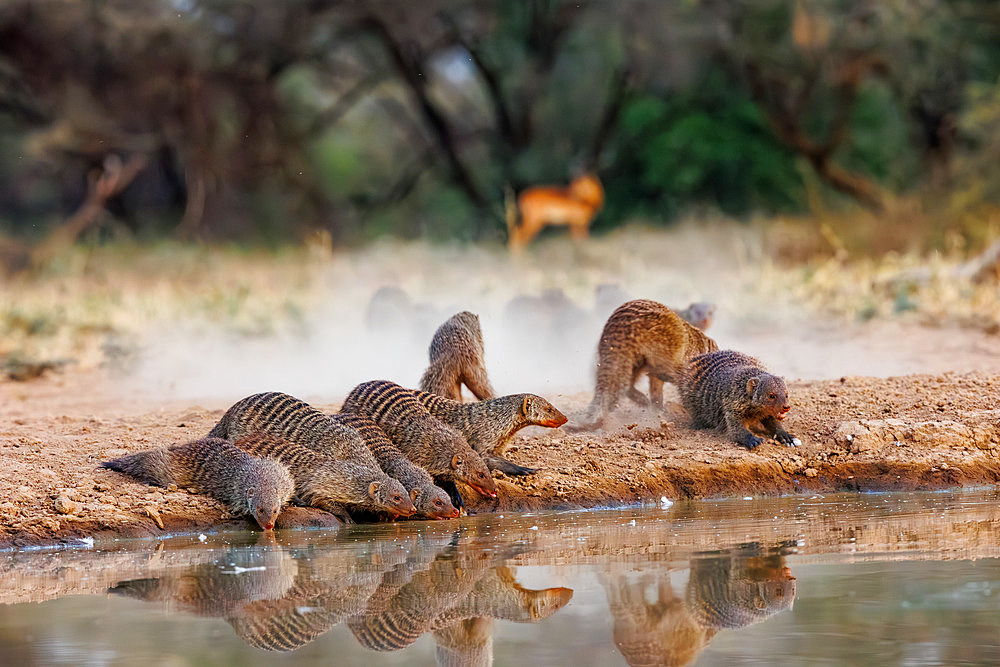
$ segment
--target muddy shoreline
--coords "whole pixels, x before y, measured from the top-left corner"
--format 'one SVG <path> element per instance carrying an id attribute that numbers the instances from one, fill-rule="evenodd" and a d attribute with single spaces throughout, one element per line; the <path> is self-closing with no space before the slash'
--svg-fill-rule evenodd
<path id="1" fill-rule="evenodd" d="M 790 381 L 793 408 L 785 426 L 804 442 L 800 448 L 786 448 L 770 441 L 750 453 L 715 434 L 691 430 L 681 407 L 670 401 L 664 414 L 626 408 L 617 417 L 617 423 L 594 433 L 569 434 L 557 429 L 525 429 L 507 452 L 512 461 L 541 469 L 536 475 L 518 479 L 498 475 L 500 503 L 472 500 L 472 508 L 480 512 L 587 508 L 694 498 L 774 495 L 844 491 L 911 491 L 1000 484 L 1000 375 L 984 373 L 946 374 L 883 378 L 847 377 L 829 381 Z M 101 401 L 101 377 L 86 373 L 49 376 L 30 383 L 0 383 L 0 404 L 6 417 L 0 431 L 0 549 L 66 544 L 90 537 L 99 542 L 128 537 L 148 537 L 187 532 L 252 528 L 246 519 L 229 516 L 216 501 L 180 489 L 173 491 L 143 485 L 96 466 L 102 460 L 136 450 L 193 439 L 207 433 L 229 403 L 208 406 L 158 405 L 139 396 Z M 330 515 L 299 507 L 283 514 L 278 528 L 337 525 Z M 585 409 L 589 393 L 548 396 L 570 418 Z M 302 397 L 331 411 L 339 406 L 318 397 Z M 57 512 L 55 500 L 62 495 L 71 512 Z"/>

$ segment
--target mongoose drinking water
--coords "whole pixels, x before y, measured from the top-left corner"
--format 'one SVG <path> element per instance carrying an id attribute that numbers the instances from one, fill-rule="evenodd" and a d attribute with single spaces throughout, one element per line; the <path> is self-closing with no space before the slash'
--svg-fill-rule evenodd
<path id="1" fill-rule="evenodd" d="M 234 441 L 236 446 L 253 455 L 276 458 L 287 466 L 295 483 L 295 498 L 297 502 L 328 511 L 348 523 L 353 521 L 344 509 L 390 512 L 396 515 L 409 516 L 415 511 L 408 494 L 401 483 L 385 474 L 381 469 L 349 461 L 330 458 L 298 444 L 269 434 L 256 433 Z"/>
<path id="2" fill-rule="evenodd" d="M 488 468 L 480 456 L 456 430 L 435 418 L 419 403 L 410 390 L 388 381 L 369 381 L 355 387 L 344 402 L 342 412 L 365 414 L 378 424 L 405 456 L 428 471 L 433 477 L 466 484 L 482 494 L 496 498 L 496 486 Z"/>
<path id="3" fill-rule="evenodd" d="M 752 432 L 765 434 L 788 446 L 800 444 L 794 436 L 781 428 L 780 423 L 790 410 L 786 386 L 782 378 L 766 372 L 760 362 L 754 358 L 732 350 L 722 350 L 696 356 L 690 361 L 679 386 L 682 401 L 697 428 L 725 430 L 734 441 L 750 450 L 762 443 L 763 439 Z"/>
<path id="4" fill-rule="evenodd" d="M 287 467 L 273 458 L 256 458 L 223 439 L 208 437 L 184 444 L 140 452 L 102 463 L 101 467 L 125 473 L 151 484 L 166 487 L 172 484 L 186 488 L 193 488 L 222 502 L 235 512 L 252 515 L 263 530 L 271 530 L 282 508 L 292 495 L 295 489 L 292 477 Z"/>
<path id="5" fill-rule="evenodd" d="M 314 450 L 327 457 L 346 460 L 377 469 L 379 465 L 359 434 L 352 428 L 334 419 L 301 400 L 280 392 L 265 392 L 246 397 L 232 406 L 208 434 L 233 440 L 254 433 L 266 433 Z"/>
<path id="6" fill-rule="evenodd" d="M 433 416 L 462 433 L 471 447 L 481 454 L 491 470 L 499 470 L 510 475 L 532 474 L 535 470 L 515 464 L 502 457 L 504 450 L 516 432 L 530 425 L 556 428 L 567 422 L 567 418 L 547 400 L 534 394 L 516 394 L 465 404 L 424 391 L 414 391 L 414 396 Z"/>
<path id="7" fill-rule="evenodd" d="M 651 300 L 640 299 L 627 302 L 615 310 L 605 324 L 598 345 L 598 357 L 594 398 L 588 410 L 588 422 L 568 430 L 597 429 L 617 406 L 622 393 L 642 405 L 648 402 L 634 387 L 635 380 L 643 373 L 648 373 L 650 400 L 656 406 L 662 406 L 662 382 L 677 382 L 687 360 L 696 355 L 718 349 L 715 342 L 664 305 Z"/>
<path id="8" fill-rule="evenodd" d="M 484 344 L 478 316 L 468 311 L 463 311 L 456 314 L 443 323 L 434 334 L 429 349 L 430 364 L 421 379 L 419 385 L 421 390 L 441 395 L 461 402 L 461 387 L 464 383 L 476 397 L 481 400 L 497 396 L 488 378 L 484 362 Z"/>
<path id="9" fill-rule="evenodd" d="M 331 417 L 335 420 L 352 428 L 358 432 L 384 472 L 401 482 L 410 493 L 410 497 L 418 514 L 435 519 L 455 518 L 461 513 L 454 507 L 446 492 L 436 485 L 428 472 L 410 461 L 388 438 L 375 422 L 363 414 L 349 413 L 340 413 Z"/>

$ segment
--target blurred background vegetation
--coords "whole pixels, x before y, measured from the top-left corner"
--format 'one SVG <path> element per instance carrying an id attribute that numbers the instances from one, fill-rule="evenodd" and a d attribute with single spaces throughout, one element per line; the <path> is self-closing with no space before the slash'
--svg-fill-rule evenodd
<path id="1" fill-rule="evenodd" d="M 999 232 L 994 213 L 1000 194 L 1000 4 L 990 0 L 681 0 L 675 2 L 441 1 L 360 3 L 331 0 L 5 0 L 0 6 L 0 231 L 7 264 L 35 260 L 81 238 L 236 240 L 278 245 L 316 235 L 337 243 L 357 243 L 385 234 L 406 238 L 504 240 L 503 191 L 540 183 L 565 183 L 577 169 L 594 169 L 604 181 L 608 202 L 593 226 L 600 231 L 637 219 L 664 226 L 682 217 L 718 213 L 742 219 L 764 216 L 821 226 L 832 248 L 851 241 L 850 227 L 887 230 L 881 246 L 868 231 L 856 235 L 872 250 L 982 247 Z"/>

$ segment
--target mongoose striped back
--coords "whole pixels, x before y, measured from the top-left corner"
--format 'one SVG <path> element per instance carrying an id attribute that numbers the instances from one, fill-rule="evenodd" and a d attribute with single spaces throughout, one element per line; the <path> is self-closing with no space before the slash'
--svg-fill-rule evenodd
<path id="1" fill-rule="evenodd" d="M 374 420 L 405 456 L 428 471 L 432 476 L 465 483 L 482 493 L 496 497 L 496 486 L 485 463 L 460 434 L 431 415 L 416 399 L 411 391 L 389 381 L 369 381 L 355 387 L 344 402 L 342 412 L 364 414 Z"/>
<path id="2" fill-rule="evenodd" d="M 715 342 L 664 305 L 648 299 L 628 301 L 613 312 L 604 326 L 598 345 L 598 357 L 594 397 L 587 414 L 588 423 L 573 427 L 568 430 L 583 430 L 601 426 L 605 417 L 616 408 L 623 393 L 637 403 L 662 406 L 662 389 L 664 381 L 678 383 L 688 359 L 696 355 L 718 349 Z M 643 372 L 649 375 L 649 401 L 633 385 Z"/>
<path id="3" fill-rule="evenodd" d="M 731 350 L 720 350 L 696 356 L 689 361 L 678 388 L 684 405 L 696 427 L 724 430 L 735 441 L 751 450 L 763 441 L 754 432 L 770 435 L 783 444 L 795 447 L 797 439 L 778 425 L 790 409 L 786 385 L 781 378 L 767 372 L 756 358 Z"/>
<path id="4" fill-rule="evenodd" d="M 454 400 L 461 400 L 461 387 L 464 383 L 479 400 L 495 397 L 496 393 L 489 381 L 484 361 L 484 344 L 478 315 L 463 310 L 445 321 L 436 331 L 429 346 L 429 366 L 420 380 L 420 390 L 443 395 Z"/>
<path id="5" fill-rule="evenodd" d="M 317 451 L 329 457 L 347 460 L 377 468 L 377 463 L 359 435 L 352 429 L 333 420 L 327 415 L 301 400 L 281 392 L 266 392 L 247 397 L 233 405 L 213 428 L 209 435 L 235 440 L 255 432 L 266 433 Z"/>
<path id="6" fill-rule="evenodd" d="M 387 511 L 407 516 L 413 513 L 414 509 L 407 493 L 401 483 L 385 474 L 380 468 L 328 457 L 290 441 L 263 433 L 256 433 L 237 440 L 234 444 L 251 454 L 276 458 L 287 466 L 295 482 L 296 497 L 299 502 L 326 510 L 346 521 L 351 520 L 342 507 L 376 511 Z"/>
<path id="7" fill-rule="evenodd" d="M 438 395 L 416 390 L 413 395 L 431 414 L 463 434 L 472 448 L 480 453 L 491 470 L 500 470 L 508 474 L 528 474 L 535 471 L 513 463 L 501 456 L 516 432 L 527 426 L 559 427 L 567 421 L 566 417 L 547 400 L 534 394 L 516 394 L 465 404 Z"/>
<path id="8" fill-rule="evenodd" d="M 232 510 L 241 514 L 251 514 L 262 528 L 270 530 L 282 508 L 292 495 L 294 488 L 293 481 L 288 469 L 272 457 L 255 458 L 236 446 L 220 438 L 207 437 L 194 441 L 161 449 L 149 450 L 101 463 L 101 467 L 129 474 L 145 482 L 165 487 L 171 484 L 195 489 L 224 503 Z"/>
<path id="9" fill-rule="evenodd" d="M 353 413 L 341 413 L 331 416 L 334 420 L 352 428 L 360 435 L 384 472 L 402 483 L 408 491 L 418 513 L 429 518 L 456 518 L 460 511 L 454 507 L 444 490 L 434 485 L 433 480 L 428 472 L 410 461 L 388 438 L 378 425 L 365 415 Z"/>
<path id="10" fill-rule="evenodd" d="M 510 568 L 503 566 L 497 566 L 487 571 L 479 580 L 468 596 L 457 605 L 435 619 L 431 626 L 433 631 L 463 620 L 476 617 L 488 617 L 522 623 L 536 622 L 550 616 L 567 604 L 573 596 L 572 589 L 560 587 L 537 590 L 526 589 L 517 582 Z"/>

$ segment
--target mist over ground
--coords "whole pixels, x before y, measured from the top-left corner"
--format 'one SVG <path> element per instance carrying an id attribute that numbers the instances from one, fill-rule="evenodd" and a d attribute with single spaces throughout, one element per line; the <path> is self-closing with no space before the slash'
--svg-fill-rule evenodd
<path id="1" fill-rule="evenodd" d="M 139 357 L 125 368 L 128 390 L 170 398 L 226 402 L 255 392 L 277 390 L 318 401 L 339 401 L 358 383 L 370 379 L 388 379 L 414 387 L 427 364 L 427 348 L 436 326 L 458 311 L 467 309 L 481 316 L 489 375 L 499 393 L 530 392 L 549 395 L 592 391 L 596 344 L 607 315 L 626 298 L 651 298 L 680 309 L 697 300 L 717 304 L 715 321 L 708 332 L 724 348 L 735 348 L 758 356 L 770 369 L 788 378 L 825 379 L 849 375 L 879 376 L 982 368 L 982 349 L 970 349 L 967 336 L 957 339 L 946 329 L 917 328 L 893 319 L 862 323 L 854 318 L 822 311 L 810 305 L 800 269 L 783 269 L 768 257 L 761 232 L 749 226 L 701 224 L 666 232 L 631 228 L 577 246 L 560 237 L 550 238 L 522 257 L 512 257 L 500 246 L 439 246 L 423 243 L 387 242 L 314 260 L 305 273 L 309 298 L 292 326 L 279 326 L 290 314 L 274 312 L 275 333 L 251 334 L 181 317 L 168 325 L 152 327 L 141 336 Z M 995 339 L 982 333 L 983 345 L 996 347 Z"/>

